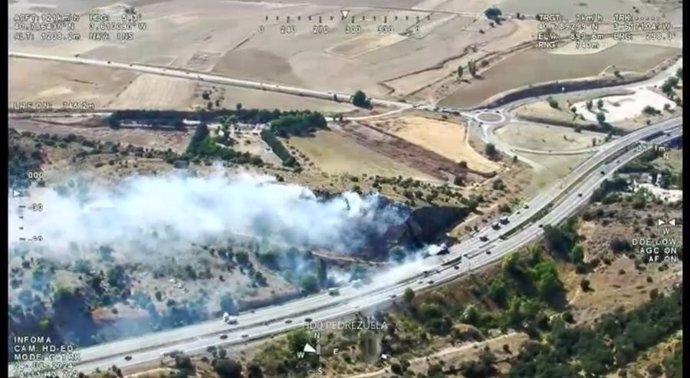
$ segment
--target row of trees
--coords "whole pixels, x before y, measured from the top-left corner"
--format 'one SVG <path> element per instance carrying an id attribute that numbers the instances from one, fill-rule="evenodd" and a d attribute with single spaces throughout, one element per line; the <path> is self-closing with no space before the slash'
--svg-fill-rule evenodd
<path id="1" fill-rule="evenodd" d="M 327 123 L 323 115 L 317 112 L 304 111 L 302 112 L 287 112 L 270 121 L 268 129 L 262 130 L 261 137 L 269 146 L 272 150 L 282 161 L 285 166 L 293 168 L 299 169 L 300 165 L 290 153 L 277 136 L 286 138 L 290 136 L 305 136 L 312 135 L 316 130 L 323 129 L 327 129 Z"/>
<path id="2" fill-rule="evenodd" d="M 272 150 L 282 161 L 285 166 L 293 168 L 299 168 L 300 166 L 296 160 L 290 153 L 280 140 L 278 139 L 274 133 L 267 129 L 263 129 L 260 134 L 263 141 L 267 143 Z"/>
<path id="3" fill-rule="evenodd" d="M 317 112 L 311 112 L 307 111 L 299 114 L 287 114 L 275 119 L 270 122 L 270 130 L 277 134 L 279 137 L 300 136 L 307 136 L 312 134 L 319 129 L 327 129 L 327 123 L 323 115 Z"/>
<path id="4" fill-rule="evenodd" d="M 471 76 L 473 77 L 477 77 L 477 70 L 476 61 L 471 60 L 467 62 L 467 69 Z M 461 80 L 464 73 L 464 67 L 461 65 L 459 65 L 456 71 L 458 78 L 458 80 Z"/>
<path id="5" fill-rule="evenodd" d="M 196 111 L 154 110 L 119 110 L 112 113 L 107 117 L 106 122 L 112 127 L 118 127 L 124 122 L 136 122 L 156 126 L 175 128 L 185 128 L 184 120 L 206 123 L 217 122 L 223 123 L 230 122 L 240 122 L 254 124 L 264 124 L 284 116 L 310 114 L 319 114 L 308 111 L 298 111 L 300 110 L 287 111 L 260 109 L 244 109 L 241 104 L 237 104 L 236 109 L 224 109 Z"/>
<path id="6" fill-rule="evenodd" d="M 232 110 L 223 109 L 219 110 L 198 112 L 191 111 L 157 110 L 131 109 L 133 110 L 119 110 L 112 113 L 105 120 L 111 128 L 119 128 L 123 122 L 136 122 L 148 125 L 178 129 L 182 129 L 186 128 L 182 120 L 196 120 L 202 122 L 211 122 L 223 116 L 227 116 L 233 114 Z"/>

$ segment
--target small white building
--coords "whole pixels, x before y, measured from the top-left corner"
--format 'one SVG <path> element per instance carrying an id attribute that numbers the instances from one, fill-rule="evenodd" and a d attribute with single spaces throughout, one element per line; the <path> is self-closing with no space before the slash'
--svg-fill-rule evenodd
<path id="1" fill-rule="evenodd" d="M 645 189 L 649 193 L 655 198 L 661 199 L 663 201 L 667 203 L 673 203 L 677 202 L 682 201 L 683 193 L 682 189 L 666 189 L 659 187 L 655 184 L 642 182 L 638 182 L 634 180 L 632 186 L 634 193 L 641 189 Z"/>
<path id="2" fill-rule="evenodd" d="M 182 121 L 185 126 L 196 126 L 201 124 L 201 121 L 197 120 L 193 120 L 183 119 L 183 121 Z"/>

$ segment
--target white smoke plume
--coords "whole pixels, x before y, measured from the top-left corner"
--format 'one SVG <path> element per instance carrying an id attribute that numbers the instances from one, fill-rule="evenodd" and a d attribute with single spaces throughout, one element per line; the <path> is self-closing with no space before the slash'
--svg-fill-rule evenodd
<path id="1" fill-rule="evenodd" d="M 273 177 L 239 173 L 229 177 L 219 174 L 209 177 L 192 177 L 174 174 L 159 176 L 134 176 L 119 182 L 116 186 L 92 185 L 83 194 L 72 191 L 66 195 L 51 189 L 44 190 L 40 195 L 23 201 L 28 205 L 39 200 L 43 206 L 42 212 L 19 211 L 16 199 L 11 199 L 9 219 L 10 246 L 20 238 L 41 235 L 44 257 L 67 261 L 94 253 L 94 247 L 101 245 L 130 245 L 124 252 L 129 262 L 146 262 L 161 256 L 180 253 L 190 243 L 203 243 L 209 240 L 224 240 L 236 235 L 253 236 L 300 246 L 325 248 L 347 252 L 359 247 L 366 241 L 358 230 L 383 234 L 390 225 L 403 223 L 407 214 L 399 208 L 383 204 L 380 197 L 374 194 L 361 196 L 356 193 L 349 192 L 328 200 L 319 200 L 311 190 L 297 185 L 278 183 Z M 25 230 L 17 231 L 21 224 Z"/>

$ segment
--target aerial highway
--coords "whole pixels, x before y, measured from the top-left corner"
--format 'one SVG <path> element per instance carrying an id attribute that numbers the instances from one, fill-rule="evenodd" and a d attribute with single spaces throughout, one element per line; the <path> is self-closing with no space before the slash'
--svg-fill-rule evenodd
<path id="1" fill-rule="evenodd" d="M 542 224 L 554 224 L 568 217 L 587 201 L 590 194 L 603 180 L 628 161 L 641 153 L 642 149 L 632 148 L 640 141 L 653 137 L 659 142 L 681 135 L 682 118 L 673 118 L 636 131 L 612 141 L 588 160 L 573 170 L 570 175 L 528 202 L 528 206 L 510 216 L 509 223 L 500 230 L 482 230 L 490 238 L 484 243 L 476 237 L 450 247 L 450 254 L 445 256 L 435 256 L 403 265 L 382 273 L 370 284 L 359 288 L 348 286 L 341 289 L 339 296 L 330 296 L 325 293 L 240 314 L 237 325 L 230 326 L 217 319 L 195 325 L 99 345 L 82 349 L 78 370 L 86 372 L 115 365 L 124 369 L 157 362 L 165 353 L 178 350 L 192 354 L 202 352 L 209 346 L 241 343 L 304 326 L 306 316 L 315 321 L 342 318 L 357 312 L 388 303 L 401 295 L 408 286 L 417 291 L 436 286 L 497 260 L 534 240 L 540 235 Z M 550 210 L 539 220 L 533 219 L 535 215 L 548 206 Z M 460 262 L 446 263 L 464 255 Z M 501 239 L 501 235 L 509 232 L 511 237 Z M 10 376 L 14 376 L 14 368 L 10 365 Z"/>

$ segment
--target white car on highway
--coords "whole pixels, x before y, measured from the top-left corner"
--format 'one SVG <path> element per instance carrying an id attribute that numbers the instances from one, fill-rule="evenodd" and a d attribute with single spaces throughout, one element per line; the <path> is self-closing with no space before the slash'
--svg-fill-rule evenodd
<path id="1" fill-rule="evenodd" d="M 225 311 L 222 318 L 224 323 L 225 322 L 227 324 L 236 324 L 238 323 L 238 319 L 236 316 L 232 316 L 230 315 L 226 312 Z"/>

